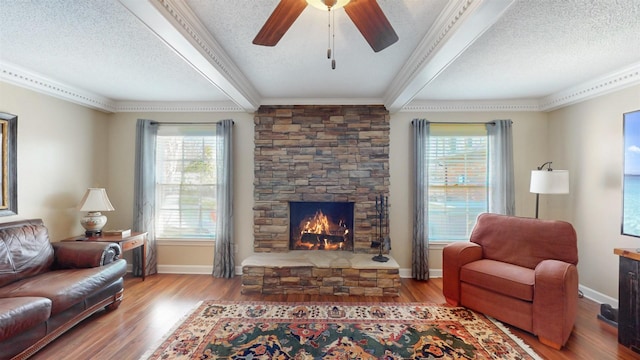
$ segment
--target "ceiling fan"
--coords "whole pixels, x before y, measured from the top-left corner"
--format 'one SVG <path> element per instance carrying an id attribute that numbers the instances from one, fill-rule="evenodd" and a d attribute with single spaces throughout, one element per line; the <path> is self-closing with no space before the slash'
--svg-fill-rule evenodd
<path id="1" fill-rule="evenodd" d="M 397 41 L 398 37 L 376 0 L 281 0 L 253 41 L 255 45 L 275 46 L 284 35 L 308 4 L 318 7 L 322 6 L 329 11 L 344 6 L 345 11 L 349 17 L 375 52 L 383 50 Z"/>

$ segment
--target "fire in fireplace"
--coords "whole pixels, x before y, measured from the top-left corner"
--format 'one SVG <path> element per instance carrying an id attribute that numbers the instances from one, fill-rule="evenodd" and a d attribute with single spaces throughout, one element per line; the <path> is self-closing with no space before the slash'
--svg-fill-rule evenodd
<path id="1" fill-rule="evenodd" d="M 353 244 L 354 202 L 290 202 L 290 250 L 342 250 L 353 251 Z"/>

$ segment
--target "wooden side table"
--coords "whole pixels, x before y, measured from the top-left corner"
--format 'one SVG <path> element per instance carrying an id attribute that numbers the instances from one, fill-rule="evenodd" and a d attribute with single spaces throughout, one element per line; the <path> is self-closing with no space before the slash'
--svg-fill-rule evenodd
<path id="1" fill-rule="evenodd" d="M 73 237 L 61 240 L 62 241 L 78 241 L 101 242 L 115 243 L 119 244 L 123 252 L 137 248 L 142 246 L 142 279 L 144 282 L 146 275 L 146 254 L 147 240 L 146 242 L 147 232 L 132 232 L 130 236 L 106 236 L 91 237 L 81 236 Z"/>

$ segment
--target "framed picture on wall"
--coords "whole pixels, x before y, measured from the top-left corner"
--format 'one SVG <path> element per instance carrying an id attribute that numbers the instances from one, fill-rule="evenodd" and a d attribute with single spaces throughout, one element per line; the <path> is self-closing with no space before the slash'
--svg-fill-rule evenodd
<path id="1" fill-rule="evenodd" d="M 17 116 L 12 114 L 0 112 L 0 209 L 0 216 L 8 216 L 17 214 L 17 157 L 16 153 L 17 149 Z"/>
<path id="2" fill-rule="evenodd" d="M 623 168 L 623 211 L 621 233 L 625 235 L 640 237 L 640 110 L 623 114 L 624 159 Z"/>

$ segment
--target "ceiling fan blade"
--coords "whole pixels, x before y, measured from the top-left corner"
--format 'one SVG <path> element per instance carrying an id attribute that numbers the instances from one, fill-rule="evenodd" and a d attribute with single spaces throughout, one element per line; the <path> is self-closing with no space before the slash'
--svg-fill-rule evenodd
<path id="1" fill-rule="evenodd" d="M 392 26 L 381 9 L 376 0 L 351 0 L 344 8 L 347 14 L 375 52 L 378 52 L 395 43 L 399 39 Z"/>
<path id="2" fill-rule="evenodd" d="M 306 0 L 281 0 L 275 9 L 265 23 L 253 41 L 253 44 L 268 46 L 275 46 L 284 35 L 298 17 L 307 6 Z"/>

